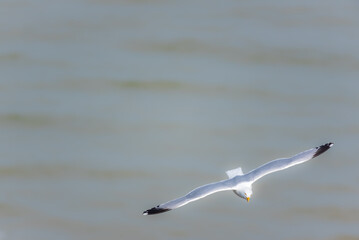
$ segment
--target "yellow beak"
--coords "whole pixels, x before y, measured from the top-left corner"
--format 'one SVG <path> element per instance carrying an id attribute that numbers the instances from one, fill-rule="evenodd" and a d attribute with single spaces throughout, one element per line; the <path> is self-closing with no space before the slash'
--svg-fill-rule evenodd
<path id="1" fill-rule="evenodd" d="M 249 197 L 246 198 L 247 200 L 248 203 L 250 199 Z"/>

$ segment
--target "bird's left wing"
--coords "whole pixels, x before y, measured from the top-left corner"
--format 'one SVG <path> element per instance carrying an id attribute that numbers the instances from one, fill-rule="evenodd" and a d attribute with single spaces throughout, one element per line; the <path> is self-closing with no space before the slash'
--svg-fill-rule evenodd
<path id="1" fill-rule="evenodd" d="M 292 157 L 288 158 L 284 158 L 271 161 L 257 168 L 246 174 L 246 175 L 250 180 L 250 181 L 254 182 L 260 178 L 270 173 L 282 170 L 290 167 L 307 161 L 318 156 L 326 151 L 331 147 L 333 146 L 333 143 L 328 143 L 318 147 L 307 150 Z"/>
<path id="2" fill-rule="evenodd" d="M 186 195 L 182 197 L 173 200 L 159 205 L 156 207 L 154 207 L 143 212 L 143 215 L 151 215 L 160 213 L 168 211 L 185 205 L 191 202 L 205 197 L 211 194 L 221 191 L 229 190 L 233 190 L 234 184 L 234 183 L 233 179 L 227 179 L 229 180 L 224 180 L 219 182 L 211 183 L 197 188 L 193 190 Z"/>

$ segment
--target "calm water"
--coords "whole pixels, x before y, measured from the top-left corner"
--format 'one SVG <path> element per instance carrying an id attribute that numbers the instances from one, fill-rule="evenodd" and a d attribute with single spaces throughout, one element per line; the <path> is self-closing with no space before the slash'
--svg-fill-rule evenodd
<path id="1" fill-rule="evenodd" d="M 359 3 L 355 1 L 271 1 L 144 1 L 84 0 L 51 2 L 42 0 L 5 0 L 0 2 L 0 240 L 128 239 L 309 239 L 350 240 L 359 238 L 358 138 L 359 130 Z M 314 161 L 266 177 L 256 183 L 251 202 L 247 203 L 230 192 L 220 193 L 163 215 L 143 217 L 142 211 L 162 202 L 181 196 L 197 186 L 226 178 L 225 171 L 240 166 L 246 171 L 275 158 L 289 156 L 328 141 L 335 141 L 335 147 Z"/>

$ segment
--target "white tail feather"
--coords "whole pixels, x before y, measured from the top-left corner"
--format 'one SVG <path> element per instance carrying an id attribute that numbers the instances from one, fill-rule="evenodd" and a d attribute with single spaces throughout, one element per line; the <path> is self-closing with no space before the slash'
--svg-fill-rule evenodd
<path id="1" fill-rule="evenodd" d="M 242 171 L 241 167 L 238 167 L 238 168 L 226 171 L 226 175 L 227 174 L 229 178 L 232 178 L 236 176 L 243 175 L 243 171 Z"/>

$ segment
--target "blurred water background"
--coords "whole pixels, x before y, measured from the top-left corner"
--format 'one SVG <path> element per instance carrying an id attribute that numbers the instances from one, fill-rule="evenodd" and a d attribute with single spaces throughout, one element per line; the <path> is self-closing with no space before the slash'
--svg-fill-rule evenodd
<path id="1" fill-rule="evenodd" d="M 346 240 L 359 239 L 358 137 L 359 129 L 359 1 L 166 1 L 67 0 L 61 1 L 29 0 L 2 0 L 0 7 L 0 240 L 125 239 L 266 239 L 315 239 Z M 227 178 L 224 171 L 241 166 L 245 172 L 275 158 L 289 156 L 329 141 L 335 142 L 335 146 L 316 160 L 264 178 L 256 183 L 251 201 L 247 203 L 230 192 L 216 194 L 180 209 L 156 216 L 141 216 L 142 211 L 163 202 L 181 196 L 197 186 Z"/>

